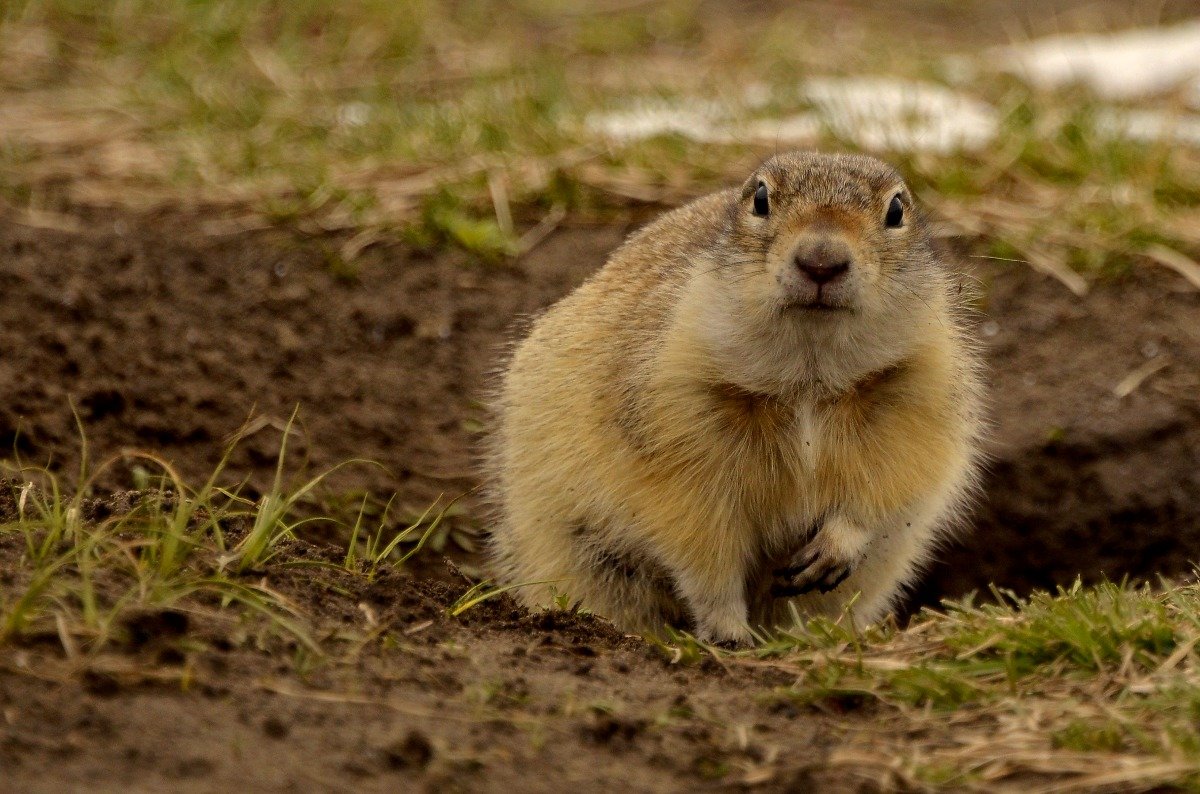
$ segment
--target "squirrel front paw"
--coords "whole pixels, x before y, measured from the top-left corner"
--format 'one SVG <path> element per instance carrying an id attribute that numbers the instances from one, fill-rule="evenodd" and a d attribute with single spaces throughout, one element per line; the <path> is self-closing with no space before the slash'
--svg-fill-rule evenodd
<path id="1" fill-rule="evenodd" d="M 817 591 L 824 593 L 832 591 L 847 579 L 864 557 L 870 539 L 865 531 L 842 518 L 835 517 L 826 520 L 816 534 L 785 566 L 773 570 L 770 591 L 772 597 L 783 598 Z"/>
<path id="2" fill-rule="evenodd" d="M 853 563 L 823 555 L 820 549 L 809 547 L 796 557 L 791 566 L 773 571 L 770 593 L 775 597 L 788 597 L 808 593 L 816 590 L 822 593 L 830 592 L 845 580 L 853 570 Z"/>
<path id="3" fill-rule="evenodd" d="M 736 649 L 750 647 L 755 640 L 745 620 L 733 621 L 726 620 L 717 622 L 711 621 L 705 621 L 698 627 L 697 636 L 699 640 L 727 649 Z"/>
<path id="4" fill-rule="evenodd" d="M 682 568 L 677 571 L 675 577 L 676 590 L 691 616 L 696 638 L 702 642 L 725 647 L 747 647 L 755 641 L 749 626 L 747 599 L 745 589 L 745 575 L 741 567 L 735 564 L 704 571 Z"/>

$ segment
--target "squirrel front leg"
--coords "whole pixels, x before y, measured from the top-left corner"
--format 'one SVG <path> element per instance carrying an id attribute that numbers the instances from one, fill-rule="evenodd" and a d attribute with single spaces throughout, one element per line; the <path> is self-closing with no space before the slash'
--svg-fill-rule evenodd
<path id="1" fill-rule="evenodd" d="M 688 572 L 678 572 L 676 580 L 679 594 L 695 620 L 697 637 L 703 641 L 739 645 L 748 645 L 754 640 L 749 628 L 744 576 L 740 573 L 737 577 L 725 576 L 722 581 L 712 581 Z"/>
<path id="2" fill-rule="evenodd" d="M 669 562 L 678 595 L 693 618 L 697 637 L 704 641 L 748 646 L 754 639 L 748 624 L 748 608 L 746 580 L 746 555 L 729 540 L 729 533 L 719 533 L 707 545 L 698 544 L 693 536 L 691 548 L 679 550 Z"/>

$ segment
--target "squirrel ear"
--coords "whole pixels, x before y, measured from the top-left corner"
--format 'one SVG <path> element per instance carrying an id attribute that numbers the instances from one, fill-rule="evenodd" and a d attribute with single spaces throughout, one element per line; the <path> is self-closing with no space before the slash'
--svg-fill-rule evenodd
<path id="1" fill-rule="evenodd" d="M 765 216 L 769 215 L 769 190 L 765 183 L 760 181 L 757 186 L 754 193 L 754 213 L 759 216 Z"/>

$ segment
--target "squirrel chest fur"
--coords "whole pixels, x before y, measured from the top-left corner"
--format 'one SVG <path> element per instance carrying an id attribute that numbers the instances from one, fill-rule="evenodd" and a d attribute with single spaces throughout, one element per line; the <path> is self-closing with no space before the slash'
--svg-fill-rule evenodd
<path id="1" fill-rule="evenodd" d="M 555 604 L 556 596 L 605 616 L 629 631 L 657 632 L 665 625 L 689 628 L 708 641 L 749 642 L 755 626 L 772 627 L 792 615 L 836 615 L 848 608 L 868 622 L 884 615 L 958 517 L 976 478 L 980 426 L 978 360 L 965 331 L 958 287 L 938 257 L 906 185 L 891 168 L 869 157 L 792 153 L 766 161 L 742 187 L 699 199 L 635 233 L 592 278 L 541 316 L 516 349 L 499 386 L 487 471 L 498 513 L 492 550 L 498 572 L 530 606 Z"/>

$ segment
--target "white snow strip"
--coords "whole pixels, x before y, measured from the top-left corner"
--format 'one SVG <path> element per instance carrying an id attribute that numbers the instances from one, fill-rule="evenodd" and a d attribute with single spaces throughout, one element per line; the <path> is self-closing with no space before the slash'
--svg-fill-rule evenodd
<path id="1" fill-rule="evenodd" d="M 684 106 L 661 101 L 645 100 L 619 111 L 590 115 L 585 121 L 585 126 L 592 131 L 614 141 L 623 142 L 642 140 L 669 134 L 677 134 L 697 141 L 708 142 L 720 139 L 720 132 L 726 112 L 724 108 L 710 103 L 696 103 Z"/>
<path id="2" fill-rule="evenodd" d="M 799 93 L 814 109 L 780 118 L 743 119 L 744 111 L 707 102 L 684 106 L 665 103 L 642 103 L 621 111 L 590 116 L 584 123 L 591 131 L 616 141 L 640 140 L 664 134 L 679 134 L 700 142 L 802 144 L 815 143 L 824 130 L 869 150 L 950 152 L 984 147 L 995 137 L 998 121 L 995 111 L 984 102 L 931 83 L 884 78 L 860 77 L 856 78 L 815 78 L 802 83 Z"/>
<path id="3" fill-rule="evenodd" d="M 1174 113 L 1152 110 L 1107 110 L 1096 114 L 1096 130 L 1106 136 L 1142 142 L 1172 141 L 1200 147 L 1200 115 Z"/>
<path id="4" fill-rule="evenodd" d="M 1101 98 L 1116 100 L 1129 100 L 1161 93 L 1192 82 L 1192 94 L 1200 101 L 1200 20 L 1168 27 L 1136 29 L 1110 35 L 1067 35 L 1037 39 L 1023 45 L 1001 48 L 1000 56 L 1007 69 L 1036 87 L 1053 90 L 1076 82 L 1085 84 Z"/>
<path id="5" fill-rule="evenodd" d="M 806 82 L 803 92 L 835 135 L 870 150 L 915 151 L 946 153 L 966 149 L 978 149 L 986 145 L 995 137 L 999 121 L 995 110 L 982 101 L 932 83 L 885 78 L 863 77 L 859 78 L 816 78 Z"/>

